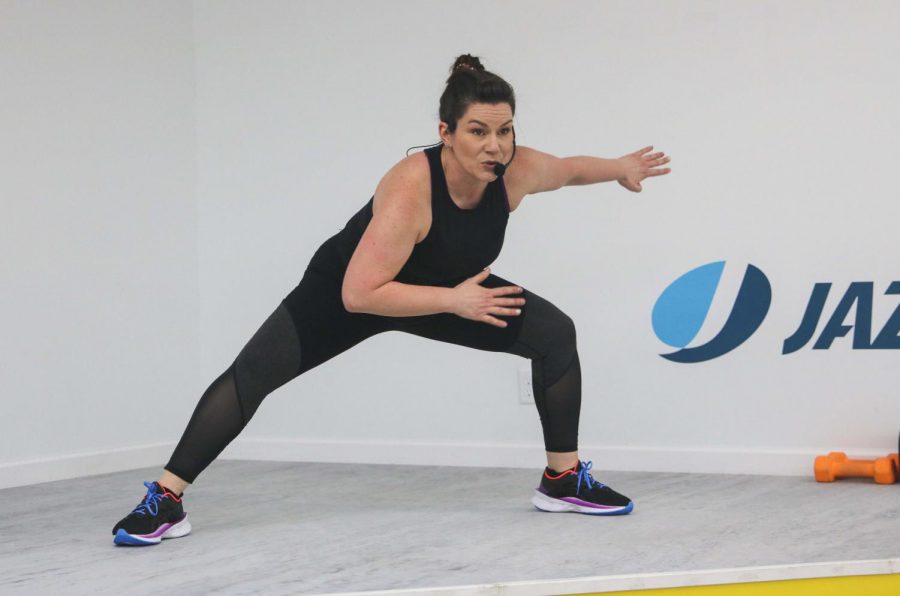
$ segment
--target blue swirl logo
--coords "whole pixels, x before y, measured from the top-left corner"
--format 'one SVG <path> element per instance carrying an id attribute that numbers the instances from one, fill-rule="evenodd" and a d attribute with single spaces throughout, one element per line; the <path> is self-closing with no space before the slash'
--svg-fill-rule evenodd
<path id="1" fill-rule="evenodd" d="M 767 314 L 771 301 L 771 285 L 763 272 L 752 264 L 748 264 L 733 306 L 721 330 L 707 343 L 697 346 L 688 347 L 701 329 L 710 309 L 725 266 L 725 260 L 700 266 L 683 275 L 670 284 L 657 299 L 652 312 L 652 323 L 655 334 L 664 344 L 680 349 L 661 356 L 674 362 L 685 363 L 703 362 L 723 355 L 735 349 L 749 338 L 759 327 Z"/>

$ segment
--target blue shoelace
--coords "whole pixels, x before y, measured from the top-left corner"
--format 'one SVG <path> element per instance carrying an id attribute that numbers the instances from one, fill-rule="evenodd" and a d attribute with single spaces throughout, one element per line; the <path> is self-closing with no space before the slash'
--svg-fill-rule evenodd
<path id="1" fill-rule="evenodd" d="M 580 488 L 583 482 L 585 483 L 589 491 L 592 487 L 603 488 L 607 486 L 593 478 L 589 472 L 592 467 L 592 461 L 581 461 L 581 468 L 578 474 L 576 489 L 576 494 L 580 494 Z"/>
<path id="2" fill-rule="evenodd" d="M 156 486 L 153 482 L 142 482 L 148 490 L 147 494 L 141 504 L 136 507 L 132 513 L 143 515 L 150 514 L 154 516 L 158 514 L 158 509 L 159 503 L 164 497 L 164 493 L 158 491 Z"/>

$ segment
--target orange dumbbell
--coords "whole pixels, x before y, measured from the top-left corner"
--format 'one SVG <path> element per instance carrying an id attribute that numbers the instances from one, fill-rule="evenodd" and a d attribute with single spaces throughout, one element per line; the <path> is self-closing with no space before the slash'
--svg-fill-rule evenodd
<path id="1" fill-rule="evenodd" d="M 831 482 L 839 478 L 850 477 L 873 477 L 876 483 L 883 484 L 891 484 L 897 481 L 900 464 L 900 455 L 894 454 L 873 460 L 850 460 L 844 452 L 833 452 L 825 456 L 820 456 L 816 458 L 814 466 L 815 477 L 818 482 Z"/>

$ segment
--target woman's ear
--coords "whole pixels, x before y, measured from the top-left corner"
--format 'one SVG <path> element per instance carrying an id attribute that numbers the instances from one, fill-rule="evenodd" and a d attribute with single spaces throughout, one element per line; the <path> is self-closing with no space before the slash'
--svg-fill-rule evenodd
<path id="1" fill-rule="evenodd" d="M 448 125 L 444 122 L 440 122 L 439 127 L 439 135 L 444 145 L 450 147 L 451 145 L 451 134 Z"/>

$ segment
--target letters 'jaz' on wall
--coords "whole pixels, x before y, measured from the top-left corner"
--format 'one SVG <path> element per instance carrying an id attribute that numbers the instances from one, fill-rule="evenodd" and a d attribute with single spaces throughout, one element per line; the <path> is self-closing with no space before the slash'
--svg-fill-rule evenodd
<path id="1" fill-rule="evenodd" d="M 836 338 L 844 336 L 853 328 L 853 349 L 900 349 L 900 304 L 894 311 L 875 339 L 871 341 L 874 282 L 852 282 L 814 344 L 812 349 L 828 349 Z M 786 354 L 797 351 L 810 341 L 821 317 L 828 294 L 831 288 L 832 283 L 816 283 L 799 327 L 793 335 L 784 341 L 782 353 Z M 884 295 L 900 295 L 900 282 L 894 281 L 888 287 Z M 854 304 L 856 308 L 854 325 L 845 325 L 844 322 Z"/>

